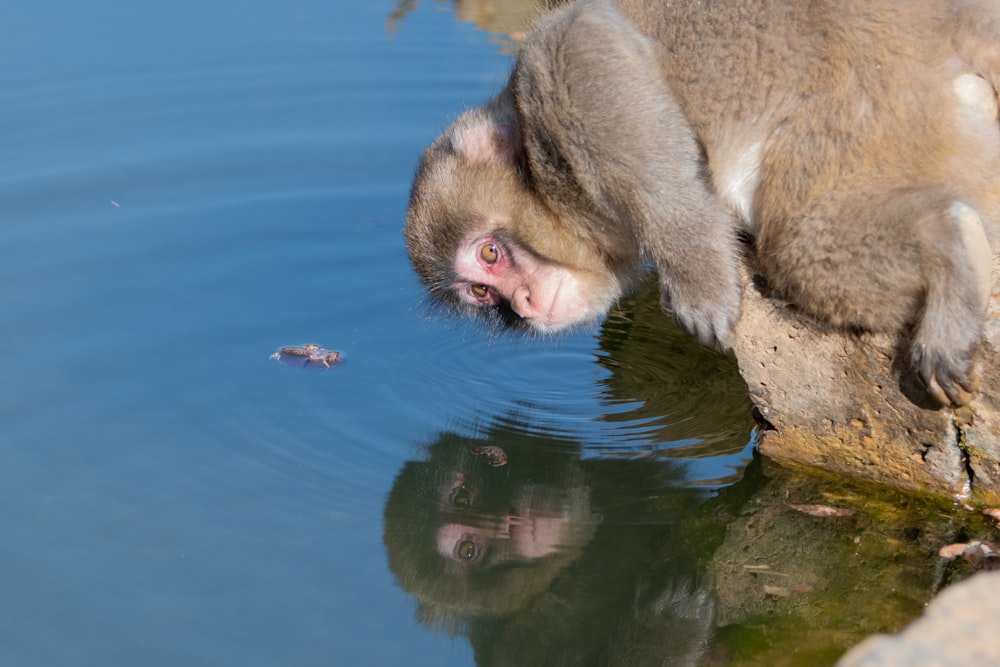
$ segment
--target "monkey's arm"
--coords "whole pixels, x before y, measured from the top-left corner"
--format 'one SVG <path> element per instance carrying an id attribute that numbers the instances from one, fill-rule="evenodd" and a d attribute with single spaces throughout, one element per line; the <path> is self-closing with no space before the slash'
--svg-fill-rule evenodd
<path id="1" fill-rule="evenodd" d="M 539 192 L 564 192 L 575 186 L 608 223 L 607 229 L 588 231 L 598 238 L 631 233 L 659 272 L 662 306 L 704 342 L 716 342 L 728 347 L 739 312 L 741 292 L 737 268 L 738 251 L 734 220 L 709 187 L 701 151 L 690 123 L 662 76 L 659 48 L 605 2 L 583 2 L 542 28 L 525 47 L 514 75 L 514 92 L 522 118 L 522 130 L 529 172 Z"/>

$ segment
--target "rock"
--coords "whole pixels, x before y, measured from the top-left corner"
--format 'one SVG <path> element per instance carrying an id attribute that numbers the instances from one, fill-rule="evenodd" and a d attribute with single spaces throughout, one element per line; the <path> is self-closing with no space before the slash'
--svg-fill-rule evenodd
<path id="1" fill-rule="evenodd" d="M 1000 664 L 1000 642 L 995 631 L 997 618 L 1000 613 L 1000 572 L 983 572 L 946 589 L 930 603 L 924 615 L 897 635 L 875 635 L 863 641 L 842 657 L 836 667 L 894 667 L 898 665 L 935 665 L 939 667 Z"/>
<path id="2" fill-rule="evenodd" d="M 906 489 L 994 504 L 1000 501 L 1000 401 L 995 391 L 1000 384 L 1000 261 L 994 256 L 993 291 L 983 347 L 977 359 L 982 388 L 971 405 L 959 409 L 940 408 L 930 400 L 904 358 L 905 340 L 882 334 L 855 334 L 834 330 L 761 293 L 759 286 L 747 279 L 742 314 L 735 336 L 734 351 L 759 416 L 767 422 L 758 429 L 760 452 L 780 461 L 793 461 Z"/>

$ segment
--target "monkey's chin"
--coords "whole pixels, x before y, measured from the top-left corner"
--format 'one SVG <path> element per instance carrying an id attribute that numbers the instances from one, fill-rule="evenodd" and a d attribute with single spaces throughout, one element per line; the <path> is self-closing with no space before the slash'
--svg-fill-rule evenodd
<path id="1" fill-rule="evenodd" d="M 551 322 L 545 322 L 538 320 L 527 320 L 528 324 L 531 330 L 542 335 L 553 335 L 561 333 L 577 328 L 584 327 L 599 320 L 599 316 L 585 316 L 566 320 Z"/>
<path id="2" fill-rule="evenodd" d="M 582 299 L 575 290 L 569 294 L 559 289 L 556 294 L 545 316 L 526 319 L 527 324 L 536 332 L 545 335 L 558 334 L 576 328 L 586 327 L 598 323 L 606 314 L 610 308 L 611 300 L 606 305 L 602 300 L 596 303 L 592 300 Z"/>

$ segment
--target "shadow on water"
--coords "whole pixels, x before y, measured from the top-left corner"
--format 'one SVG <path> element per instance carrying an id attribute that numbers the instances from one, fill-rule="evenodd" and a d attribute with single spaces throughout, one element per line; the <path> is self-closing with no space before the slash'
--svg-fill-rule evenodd
<path id="1" fill-rule="evenodd" d="M 651 443 L 644 452 L 692 462 L 737 454 L 745 450 L 753 422 L 750 416 L 751 403 L 733 357 L 710 347 L 700 345 L 672 319 L 662 316 L 657 281 L 650 276 L 643 288 L 613 311 L 603 326 L 598 340 L 601 352 L 598 363 L 611 373 L 602 382 L 607 403 L 622 405 L 622 412 L 610 411 L 603 419 L 611 423 L 630 421 L 642 423 Z M 731 483 L 739 478 L 739 469 L 733 469 L 730 474 L 714 479 L 700 478 L 689 482 L 707 485 Z M 611 449 L 597 447 L 602 453 L 611 454 Z"/>

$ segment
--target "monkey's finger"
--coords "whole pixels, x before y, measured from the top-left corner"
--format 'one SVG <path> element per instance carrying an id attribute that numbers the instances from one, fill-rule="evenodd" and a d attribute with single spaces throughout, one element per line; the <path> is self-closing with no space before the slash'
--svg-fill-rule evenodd
<path id="1" fill-rule="evenodd" d="M 978 378 L 962 383 L 954 380 L 939 382 L 936 374 L 932 374 L 926 382 L 927 391 L 936 401 L 942 405 L 964 406 L 970 403 L 978 387 Z"/>
<path id="2" fill-rule="evenodd" d="M 723 312 L 717 312 L 709 315 L 707 320 L 704 324 L 705 329 L 704 334 L 699 330 L 699 337 L 703 339 L 703 343 L 711 345 L 713 344 L 725 350 L 731 349 L 737 317 L 731 313 Z"/>
<path id="3" fill-rule="evenodd" d="M 735 327 L 739 312 L 738 305 L 732 308 L 724 307 L 709 309 L 694 307 L 685 307 L 677 305 L 663 292 L 661 292 L 661 309 L 667 314 L 673 315 L 683 327 L 696 336 L 703 345 L 716 345 L 728 350 L 732 344 L 733 331 Z"/>
<path id="4" fill-rule="evenodd" d="M 933 374 L 925 380 L 925 386 L 928 393 L 938 404 L 945 406 L 949 405 L 951 400 L 938 382 L 935 376 Z"/>
<path id="5" fill-rule="evenodd" d="M 959 383 L 949 383 L 946 387 L 947 393 L 951 403 L 957 407 L 961 407 L 970 403 L 973 397 L 974 393 L 966 390 Z"/>
<path id="6" fill-rule="evenodd" d="M 947 384 L 946 389 L 951 389 L 947 393 L 953 404 L 959 407 L 969 404 L 978 391 L 980 383 L 978 376 L 972 375 L 963 380 L 955 380 Z"/>

